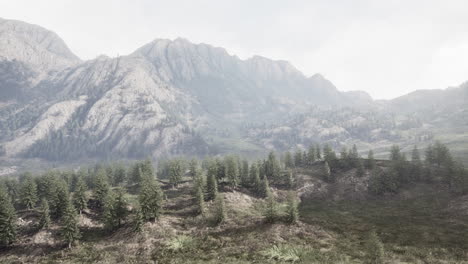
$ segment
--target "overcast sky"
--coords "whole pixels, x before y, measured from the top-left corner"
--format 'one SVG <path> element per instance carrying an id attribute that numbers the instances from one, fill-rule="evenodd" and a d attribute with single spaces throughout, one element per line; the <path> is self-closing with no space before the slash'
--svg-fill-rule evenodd
<path id="1" fill-rule="evenodd" d="M 434 89 L 457 85 L 468 80 L 468 1 L 462 0 L 336 0 L 310 1 L 278 0 L 225 0 L 165 0 L 73 0 L 0 0 L 0 17 L 20 20 L 39 25 L 54 31 L 62 37 L 74 53 L 83 59 L 91 59 L 100 54 L 112 56 L 127 54 L 156 38 L 171 38 L 182 37 L 196 43 L 202 42 L 226 48 L 229 53 L 245 59 L 256 54 L 275 59 L 288 60 L 306 75 L 320 73 L 330 80 L 341 90 L 365 90 L 375 98 L 392 98 L 417 89 Z"/>

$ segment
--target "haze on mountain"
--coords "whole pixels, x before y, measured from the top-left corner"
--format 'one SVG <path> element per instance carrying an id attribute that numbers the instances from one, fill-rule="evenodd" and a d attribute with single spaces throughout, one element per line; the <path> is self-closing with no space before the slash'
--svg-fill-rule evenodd
<path id="1" fill-rule="evenodd" d="M 468 96 L 468 85 L 437 91 L 420 91 L 388 101 L 374 101 L 365 91 L 341 92 L 328 80 L 319 74 L 306 76 L 287 61 L 278 61 L 259 56 L 243 60 L 228 53 L 225 49 L 205 44 L 195 44 L 185 39 L 156 39 L 127 55 L 112 58 L 104 56 L 84 61 L 73 54 L 57 34 L 38 26 L 19 21 L 0 19 L 0 140 L 3 159 L 12 164 L 24 159 L 39 158 L 51 161 L 76 161 L 82 159 L 130 159 L 148 157 L 158 158 L 178 155 L 199 156 L 234 152 L 257 156 L 273 149 L 280 150 L 303 148 L 314 143 L 328 143 L 337 148 L 344 144 L 355 143 L 366 149 L 372 145 L 377 149 L 396 143 L 409 146 L 415 143 L 424 145 L 436 138 L 457 146 L 466 141 L 466 104 Z M 455 148 L 455 154 L 466 156 L 466 150 Z"/>

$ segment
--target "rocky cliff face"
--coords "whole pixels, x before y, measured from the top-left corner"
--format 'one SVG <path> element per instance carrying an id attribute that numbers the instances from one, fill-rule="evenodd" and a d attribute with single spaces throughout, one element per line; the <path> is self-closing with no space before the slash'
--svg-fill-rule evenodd
<path id="1" fill-rule="evenodd" d="M 313 142 L 367 140 L 391 139 L 395 123 L 391 112 L 398 108 L 398 101 L 376 103 L 364 92 L 341 92 L 329 81 L 319 74 L 307 77 L 287 62 L 256 56 L 246 60 L 230 55 L 223 49 L 204 44 L 194 44 L 184 39 L 168 40 L 158 38 L 128 55 L 115 58 L 101 56 L 93 60 L 82 61 L 73 54 L 56 34 L 40 27 L 17 21 L 0 19 L 0 153 L 5 157 L 36 157 L 54 160 L 74 160 L 82 158 L 140 158 L 150 156 L 157 157 L 182 154 L 197 155 L 221 153 L 236 150 L 239 145 L 251 151 L 292 148 Z"/>

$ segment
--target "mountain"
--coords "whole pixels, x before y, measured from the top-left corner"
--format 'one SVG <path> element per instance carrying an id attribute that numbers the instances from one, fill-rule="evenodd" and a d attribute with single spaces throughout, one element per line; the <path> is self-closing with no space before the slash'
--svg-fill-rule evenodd
<path id="1" fill-rule="evenodd" d="M 306 76 L 289 63 L 257 56 L 244 60 L 229 54 L 225 49 L 204 44 L 195 44 L 181 38 L 173 40 L 157 39 L 137 49 L 129 55 L 112 58 L 100 56 L 92 60 L 81 61 L 55 33 L 37 26 L 17 21 L 0 19 L 0 151 L 4 160 L 14 159 L 39 158 L 54 161 L 74 161 L 86 158 L 91 159 L 141 158 L 151 156 L 155 158 L 177 155 L 199 155 L 238 152 L 256 155 L 272 149 L 282 150 L 305 146 L 311 143 L 334 141 L 336 146 L 348 141 L 368 144 L 379 141 L 391 142 L 406 140 L 395 134 L 394 127 L 421 125 L 421 116 L 414 116 L 414 112 L 427 113 L 421 109 L 402 108 L 399 104 L 407 105 L 409 100 L 420 104 L 419 100 L 437 100 L 442 97 L 431 93 L 453 94 L 440 102 L 444 103 L 454 96 L 462 106 L 466 98 L 451 90 L 425 93 L 420 92 L 390 101 L 376 102 L 365 91 L 341 92 L 328 80 L 321 75 Z M 409 135 L 427 138 L 426 131 Z M 463 118 L 466 113 L 461 111 L 458 118 Z"/>

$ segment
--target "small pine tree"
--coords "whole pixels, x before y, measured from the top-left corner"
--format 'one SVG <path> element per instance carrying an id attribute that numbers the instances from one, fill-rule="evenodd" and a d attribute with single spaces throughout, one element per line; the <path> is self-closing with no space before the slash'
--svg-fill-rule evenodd
<path id="1" fill-rule="evenodd" d="M 51 220 L 50 217 L 49 205 L 46 199 L 42 199 L 41 206 L 41 215 L 39 223 L 39 227 L 42 229 L 46 229 L 50 227 Z"/>
<path id="2" fill-rule="evenodd" d="M 70 201 L 69 200 L 65 208 L 64 214 L 62 218 L 62 222 L 61 235 L 62 237 L 68 245 L 69 248 L 71 248 L 74 242 L 78 240 L 81 236 L 80 231 L 78 225 L 76 210 Z"/>
<path id="3" fill-rule="evenodd" d="M 15 210 L 11 202 L 11 200 L 3 186 L 0 186 L 0 245 L 4 246 L 8 246 L 13 243 L 16 239 L 17 233 L 16 221 L 16 217 Z"/>
<path id="4" fill-rule="evenodd" d="M 285 167 L 288 168 L 294 168 L 295 164 L 294 166 L 294 160 L 292 156 L 291 152 L 287 151 L 289 152 L 286 152 L 284 157 Z"/>
<path id="5" fill-rule="evenodd" d="M 248 187 L 250 186 L 249 173 L 249 164 L 247 160 L 243 160 L 242 163 L 242 167 L 240 175 L 240 182 L 243 187 Z"/>
<path id="6" fill-rule="evenodd" d="M 376 167 L 376 162 L 375 162 L 373 150 L 369 150 L 368 155 L 366 162 L 366 165 L 367 169 L 372 170 Z"/>
<path id="7" fill-rule="evenodd" d="M 294 192 L 290 192 L 289 194 L 288 192 L 287 209 L 286 208 L 287 215 L 287 219 L 286 219 L 288 223 L 293 224 L 297 222 L 299 217 L 299 213 L 297 200 L 296 195 Z"/>
<path id="8" fill-rule="evenodd" d="M 268 197 L 268 195 L 270 192 L 269 182 L 267 177 L 264 177 L 263 181 L 261 181 L 260 190 L 261 191 L 257 194 L 260 196 L 264 198 Z"/>
<path id="9" fill-rule="evenodd" d="M 143 217 L 145 221 L 154 221 L 158 218 L 161 213 L 162 209 L 162 200 L 163 194 L 161 189 L 159 185 L 152 176 L 148 175 L 144 175 L 140 192 L 139 196 L 139 200 Z"/>
<path id="10" fill-rule="evenodd" d="M 35 207 L 35 206 L 37 202 L 37 186 L 33 178 L 29 176 L 24 181 L 21 188 L 21 201 L 23 206 L 29 210 Z"/>
<path id="11" fill-rule="evenodd" d="M 363 163 L 361 159 L 362 158 L 358 158 L 357 160 L 356 158 L 356 176 L 358 177 L 362 177 L 364 174 L 365 173 Z"/>
<path id="12" fill-rule="evenodd" d="M 198 161 L 196 159 L 192 159 L 191 161 L 190 159 L 189 166 L 189 175 L 193 178 L 191 179 L 195 179 L 196 174 L 198 169 Z"/>
<path id="13" fill-rule="evenodd" d="M 204 194 L 203 189 L 201 185 L 198 185 L 195 197 L 196 198 L 197 208 L 197 213 L 203 216 L 204 216 L 205 212 L 205 207 Z"/>
<path id="14" fill-rule="evenodd" d="M 264 218 L 266 223 L 274 223 L 276 220 L 278 216 L 278 211 L 277 204 L 273 195 L 269 189 L 267 192 L 267 195 L 265 203 L 265 209 L 263 213 Z"/>
<path id="15" fill-rule="evenodd" d="M 215 171 L 210 171 L 210 169 L 208 170 L 207 185 L 207 199 L 211 201 L 216 199 L 216 198 L 218 194 L 218 185 Z"/>
<path id="16" fill-rule="evenodd" d="M 169 178 L 170 182 L 175 189 L 182 180 L 183 174 L 183 172 L 182 161 L 177 159 L 172 161 L 171 161 L 169 166 Z"/>
<path id="17" fill-rule="evenodd" d="M 133 220 L 133 231 L 136 233 L 141 233 L 143 229 L 144 223 L 144 218 L 141 210 L 139 206 L 138 205 L 135 209 Z"/>
<path id="18" fill-rule="evenodd" d="M 226 212 L 224 200 L 223 194 L 222 196 L 220 193 L 216 199 L 216 209 L 214 217 L 214 222 L 218 225 L 224 222 L 226 218 Z"/>
<path id="19" fill-rule="evenodd" d="M 97 209 L 102 209 L 103 207 L 109 191 L 110 189 L 107 177 L 105 170 L 101 168 L 97 171 L 96 175 L 94 193 L 94 198 L 96 202 Z"/>
<path id="20" fill-rule="evenodd" d="M 291 170 L 288 170 L 285 175 L 286 177 L 286 184 L 290 189 L 294 188 L 295 181 L 293 173 Z"/>
<path id="21" fill-rule="evenodd" d="M 86 185 L 82 177 L 79 177 L 76 184 L 76 190 L 73 196 L 73 202 L 75 207 L 78 211 L 81 216 L 82 211 L 86 209 L 87 207 L 86 187 Z"/>
<path id="22" fill-rule="evenodd" d="M 366 243 L 366 258 L 365 263 L 372 264 L 383 264 L 384 262 L 384 250 L 383 245 L 375 231 L 372 231 L 369 235 L 369 236 Z"/>
<path id="23" fill-rule="evenodd" d="M 321 160 L 322 158 L 320 145 L 318 143 L 316 146 L 316 152 L 315 150 L 316 158 L 317 160 Z"/>

